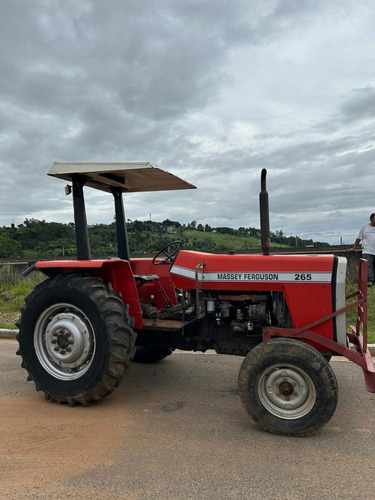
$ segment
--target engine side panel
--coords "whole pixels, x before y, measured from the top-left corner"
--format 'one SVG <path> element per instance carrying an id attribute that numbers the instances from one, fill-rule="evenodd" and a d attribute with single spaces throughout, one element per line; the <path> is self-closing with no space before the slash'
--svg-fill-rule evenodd
<path id="1" fill-rule="evenodd" d="M 333 298 L 335 289 L 335 276 L 334 269 L 335 257 L 331 255 L 217 255 L 198 252 L 181 251 L 170 271 L 176 286 L 186 289 L 195 289 L 197 279 L 200 289 L 207 291 L 283 292 L 294 328 L 298 328 L 315 321 L 333 312 L 335 308 Z M 333 340 L 335 336 L 334 321 L 330 320 L 314 328 L 314 332 Z"/>

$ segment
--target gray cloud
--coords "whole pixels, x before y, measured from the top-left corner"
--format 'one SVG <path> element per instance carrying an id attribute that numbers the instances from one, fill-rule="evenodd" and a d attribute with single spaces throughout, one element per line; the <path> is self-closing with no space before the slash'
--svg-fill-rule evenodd
<path id="1" fill-rule="evenodd" d="M 343 118 L 346 122 L 358 121 L 368 119 L 372 120 L 375 115 L 375 87 L 368 87 L 366 88 L 354 89 L 351 98 L 344 102 L 341 109 Z M 373 60 L 373 66 L 375 66 L 375 60 Z"/>
<path id="2" fill-rule="evenodd" d="M 340 2 L 283 0 L 247 1 L 160 0 L 96 2 L 92 0 L 47 2 L 40 0 L 0 0 L 0 65 L 0 169 L 3 191 L 0 201 L 0 224 L 5 225 L 31 217 L 67 222 L 72 220 L 71 200 L 63 195 L 63 184 L 45 175 L 53 161 L 150 161 L 196 184 L 199 190 L 189 193 L 136 194 L 127 198 L 127 213 L 130 218 L 180 219 L 182 223 L 194 220 L 233 227 L 259 225 L 258 200 L 260 169 L 268 168 L 272 229 L 338 243 L 340 236 L 351 242 L 373 206 L 375 67 L 373 55 L 375 7 L 371 0 L 344 0 Z M 111 222 L 113 215 L 112 201 L 90 192 L 90 222 Z"/>

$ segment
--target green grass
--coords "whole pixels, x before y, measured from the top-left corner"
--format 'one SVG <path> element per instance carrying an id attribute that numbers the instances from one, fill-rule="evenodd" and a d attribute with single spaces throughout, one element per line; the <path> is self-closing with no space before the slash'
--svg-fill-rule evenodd
<path id="1" fill-rule="evenodd" d="M 25 296 L 29 294 L 33 289 L 35 285 L 31 283 L 24 282 L 17 285 L 9 286 L 11 287 L 5 286 L 7 287 L 0 286 L 0 310 L 2 314 L 8 314 L 18 312 L 23 303 Z"/>
<path id="2" fill-rule="evenodd" d="M 1 323 L 0 321 L 0 329 L 15 330 L 17 330 L 17 328 L 15 324 Z"/>
<path id="3" fill-rule="evenodd" d="M 18 315 L 26 297 L 35 287 L 39 283 L 46 278 L 39 272 L 31 273 L 27 278 L 23 278 L 20 274 L 14 274 L 10 266 L 8 267 L 4 266 L 0 271 L 0 328 L 11 329 L 16 329 L 14 322 Z M 7 317 L 11 317 L 13 319 L 6 321 Z"/>
<path id="4" fill-rule="evenodd" d="M 261 252 L 261 242 L 259 239 L 249 236 L 243 236 L 210 232 L 204 232 L 192 230 L 184 230 L 179 235 L 179 230 L 173 239 L 179 239 L 179 236 L 183 241 L 183 248 L 186 250 L 198 250 L 216 252 L 222 252 L 235 251 L 238 253 L 245 252 L 254 249 L 259 249 Z M 285 245 L 281 245 L 276 243 L 272 243 L 272 248 L 285 247 Z"/>
<path id="5" fill-rule="evenodd" d="M 256 248 L 260 248 L 260 240 L 249 236 L 244 237 L 233 235 L 216 233 L 212 232 L 208 233 L 190 230 L 185 230 L 182 235 L 184 240 L 183 249 L 201 250 L 200 249 L 204 250 L 207 248 L 211 251 L 228 251 L 228 249 L 237 251 L 239 253 L 247 249 Z"/>
<path id="6" fill-rule="evenodd" d="M 18 285 L 6 286 L 0 285 L 0 312 L 3 314 L 9 314 L 14 313 L 18 311 L 22 305 L 25 297 L 27 295 L 32 291 L 36 284 L 26 282 Z"/>
<path id="7" fill-rule="evenodd" d="M 375 286 L 367 288 L 368 293 L 367 304 L 367 319 L 368 339 L 368 343 L 375 344 Z M 357 316 L 357 309 L 355 308 L 347 312 L 347 325 L 355 325 Z M 357 289 L 356 283 L 348 282 L 347 285 L 347 294 L 354 293 Z M 355 297 L 348 302 L 355 301 Z"/>

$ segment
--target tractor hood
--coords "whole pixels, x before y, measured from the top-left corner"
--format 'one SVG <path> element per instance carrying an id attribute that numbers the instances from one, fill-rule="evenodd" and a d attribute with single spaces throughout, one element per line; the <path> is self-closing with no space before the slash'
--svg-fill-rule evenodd
<path id="1" fill-rule="evenodd" d="M 244 290 L 244 286 L 248 290 L 264 289 L 280 291 L 288 285 L 299 290 L 305 285 L 310 287 L 315 284 L 323 285 L 327 288 L 331 283 L 334 270 L 334 255 L 273 255 L 269 256 L 240 254 L 232 255 L 213 254 L 193 251 L 181 250 L 173 264 L 170 270 L 174 282 L 177 287 L 188 289 L 195 288 L 197 280 L 201 289 L 210 290 Z"/>

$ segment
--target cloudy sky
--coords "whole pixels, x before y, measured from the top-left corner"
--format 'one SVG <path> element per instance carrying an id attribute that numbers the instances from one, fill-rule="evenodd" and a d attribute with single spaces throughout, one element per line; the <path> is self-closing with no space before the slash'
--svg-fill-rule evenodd
<path id="1" fill-rule="evenodd" d="M 193 191 L 133 194 L 125 195 L 126 215 L 131 219 L 163 221 L 166 217 L 184 223 L 192 221 L 213 226 L 259 227 L 258 199 L 261 169 L 266 167 L 271 216 L 271 230 L 332 243 L 353 243 L 361 226 L 375 209 L 375 0 L 0 0 L 0 172 L 1 176 L 0 225 L 20 224 L 26 217 L 61 222 L 73 221 L 72 198 L 64 195 L 64 182 L 45 175 L 54 161 L 148 161 L 183 178 L 199 188 Z M 92 191 L 86 194 L 89 224 L 112 222 L 114 209 L 111 196 Z"/>

